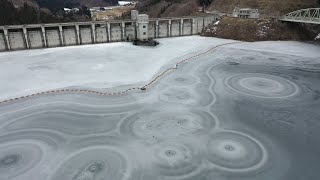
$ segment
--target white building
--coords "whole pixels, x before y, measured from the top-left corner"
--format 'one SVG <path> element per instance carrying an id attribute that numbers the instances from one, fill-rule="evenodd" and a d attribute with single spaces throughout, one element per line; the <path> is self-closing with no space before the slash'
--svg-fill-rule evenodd
<path id="1" fill-rule="evenodd" d="M 240 8 L 236 7 L 233 11 L 233 17 L 244 18 L 250 18 L 254 19 L 259 18 L 259 11 L 258 9 L 244 8 Z"/>
<path id="2" fill-rule="evenodd" d="M 137 3 L 134 1 L 118 1 L 118 4 L 121 6 L 129 6 L 134 5 Z"/>
<path id="3" fill-rule="evenodd" d="M 71 9 L 69 8 L 64 8 L 64 12 L 67 13 L 71 12 Z"/>
<path id="4" fill-rule="evenodd" d="M 79 12 L 79 9 L 77 8 L 71 8 L 73 9 L 67 8 L 63 8 L 65 13 L 67 14 L 70 13 L 74 13 Z"/>

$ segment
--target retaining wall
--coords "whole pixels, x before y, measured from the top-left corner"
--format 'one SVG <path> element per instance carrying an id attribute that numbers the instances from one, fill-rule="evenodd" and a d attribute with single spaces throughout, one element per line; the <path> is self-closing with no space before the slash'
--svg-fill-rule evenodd
<path id="1" fill-rule="evenodd" d="M 0 51 L 5 51 L 27 49 L 46 48 L 64 46 L 113 42 L 126 41 L 130 41 L 137 38 L 137 22 L 133 20 L 120 20 L 118 21 L 103 21 L 87 22 L 65 23 L 22 25 L 0 26 Z M 150 19 L 149 24 L 149 38 L 158 38 L 183 36 L 199 34 L 205 27 L 219 18 L 219 15 L 209 15 L 211 16 L 197 17 L 165 18 Z"/>

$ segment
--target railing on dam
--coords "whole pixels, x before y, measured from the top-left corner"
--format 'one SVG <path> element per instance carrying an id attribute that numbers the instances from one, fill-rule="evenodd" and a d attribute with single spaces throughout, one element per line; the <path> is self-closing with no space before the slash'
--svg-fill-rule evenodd
<path id="1" fill-rule="evenodd" d="M 0 26 L 0 51 L 4 51 L 28 49 L 45 48 L 77 45 L 103 43 L 125 41 L 130 41 L 137 38 L 137 22 L 133 20 L 121 20 L 117 21 L 101 21 L 85 22 L 63 23 L 41 24 L 20 25 Z M 205 27 L 219 18 L 219 15 L 211 15 L 209 16 L 190 17 L 170 18 L 163 18 L 151 19 L 149 20 L 148 33 L 149 38 L 157 38 L 170 37 L 194 35 L 199 34 Z"/>

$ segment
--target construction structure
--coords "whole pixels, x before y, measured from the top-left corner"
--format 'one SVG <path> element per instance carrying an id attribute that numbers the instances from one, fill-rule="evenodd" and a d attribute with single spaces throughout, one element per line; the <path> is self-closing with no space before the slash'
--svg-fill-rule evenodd
<path id="1" fill-rule="evenodd" d="M 136 10 L 131 10 L 131 19 L 133 20 L 137 20 L 137 18 L 139 14 L 140 13 Z"/>
<path id="2" fill-rule="evenodd" d="M 148 28 L 149 22 L 149 16 L 146 14 L 140 14 L 139 16 L 138 14 L 137 21 L 138 26 L 137 31 L 137 40 L 142 41 L 148 41 L 149 37 L 149 26 Z"/>
<path id="3" fill-rule="evenodd" d="M 255 19 L 259 18 L 260 14 L 259 15 L 259 11 L 258 9 L 246 8 L 240 8 L 236 7 L 233 11 L 233 17 L 242 18 L 248 18 Z"/>
<path id="4" fill-rule="evenodd" d="M 151 19 L 146 15 L 137 15 L 137 12 L 133 12 L 134 16 L 136 15 L 137 19 L 133 18 L 134 19 L 107 21 L 77 22 L 67 23 L 38 24 L 22 25 L 0 26 L 0 51 L 5 51 L 29 49 L 44 48 L 67 46 L 88 44 L 107 43 L 112 42 L 140 40 L 144 41 L 149 39 L 158 38 L 184 36 L 195 35 L 200 34 L 205 27 L 221 18 L 219 14 L 211 14 L 207 16 L 178 17 L 176 18 L 161 18 Z"/>

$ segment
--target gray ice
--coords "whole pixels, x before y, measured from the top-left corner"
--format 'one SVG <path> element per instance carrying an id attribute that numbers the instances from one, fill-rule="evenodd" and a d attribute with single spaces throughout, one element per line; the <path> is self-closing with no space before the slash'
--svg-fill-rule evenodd
<path id="1" fill-rule="evenodd" d="M 145 91 L 136 91 L 117 96 L 104 96 L 85 93 L 74 92 L 35 96 L 16 101 L 0 104 L 0 180 L 46 180 L 98 180 L 102 179 L 119 180 L 211 180 L 313 180 L 320 179 L 320 130 L 320 46 L 295 42 L 260 42 L 258 43 L 242 43 L 224 46 L 180 65 L 177 69 L 161 78 Z M 136 75 L 133 80 L 119 78 L 119 83 L 110 84 L 92 84 L 91 89 L 102 90 L 101 86 L 114 87 L 108 90 L 117 89 L 117 85 L 122 84 L 124 88 L 143 84 L 166 68 L 173 66 L 175 62 L 202 52 L 215 45 L 231 42 L 228 40 L 195 37 L 162 39 L 158 54 L 165 53 L 172 53 L 173 59 L 154 65 L 144 60 L 152 70 L 146 70 L 149 77 L 144 77 L 141 81 L 141 74 Z M 197 41 L 193 51 L 175 53 L 167 43 L 177 43 L 185 40 L 187 46 Z M 43 67 L 58 68 L 47 61 L 41 62 L 41 57 L 48 57 L 46 53 L 42 54 L 38 50 L 29 52 L 37 52 L 38 65 L 33 67 L 30 71 L 38 71 Z M 6 53 L 0 57 L 14 57 L 11 63 L 5 61 L 6 66 L 16 67 L 22 59 L 14 59 L 23 52 Z M 54 87 L 61 88 L 66 84 L 80 88 L 88 88 L 89 78 L 84 83 L 72 84 L 72 78 Z M 6 93 L 1 97 L 10 97 L 17 94 L 24 95 L 23 84 L 17 84 L 16 92 L 11 93 L 3 89 Z M 124 45 L 118 46 L 127 46 L 132 53 L 139 53 L 140 49 Z M 46 84 L 36 86 L 35 92 L 46 89 Z M 143 49 L 144 53 L 152 53 L 156 49 Z M 64 48 L 50 51 L 68 53 Z M 62 63 L 60 69 L 73 68 Z M 131 72 L 142 62 L 137 62 Z M 30 77 L 26 77 L 22 82 L 27 82 Z M 69 70 L 65 75 L 71 77 Z M 147 59 L 152 55 L 146 54 Z M 57 78 L 51 77 L 49 73 L 47 78 Z"/>

